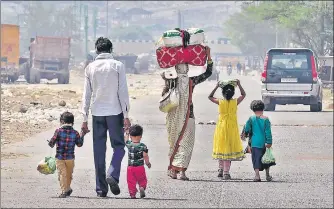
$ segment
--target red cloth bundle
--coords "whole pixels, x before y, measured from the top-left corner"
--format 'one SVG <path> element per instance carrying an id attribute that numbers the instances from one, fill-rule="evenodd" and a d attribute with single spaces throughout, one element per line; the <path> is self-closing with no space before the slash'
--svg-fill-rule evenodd
<path id="1" fill-rule="evenodd" d="M 185 48 L 183 46 L 173 47 L 161 47 L 156 50 L 156 54 L 158 63 L 161 69 L 162 68 L 170 68 L 175 66 L 179 64 L 187 64 L 195 66 L 204 66 L 206 63 L 207 56 L 206 54 L 205 47 L 201 45 L 190 45 Z"/>

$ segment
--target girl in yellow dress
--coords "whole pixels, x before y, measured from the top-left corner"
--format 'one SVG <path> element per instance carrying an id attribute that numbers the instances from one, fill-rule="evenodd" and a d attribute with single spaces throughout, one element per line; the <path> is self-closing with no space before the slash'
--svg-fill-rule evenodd
<path id="1" fill-rule="evenodd" d="M 211 93 L 208 98 L 214 103 L 219 105 L 219 118 L 216 127 L 214 136 L 213 151 L 212 157 L 219 160 L 219 172 L 218 177 L 223 177 L 223 179 L 227 180 L 231 179 L 229 172 L 231 164 L 231 161 L 241 161 L 244 157 L 244 152 L 239 132 L 238 124 L 237 119 L 237 106 L 242 102 L 246 95 L 244 90 L 241 85 L 239 80 L 229 80 L 231 81 L 218 82 L 216 86 Z M 219 86 L 222 88 L 222 92 L 224 99 L 218 99 L 214 97 L 214 95 Z M 238 99 L 233 99 L 235 92 L 235 87 L 238 86 L 242 95 Z"/>

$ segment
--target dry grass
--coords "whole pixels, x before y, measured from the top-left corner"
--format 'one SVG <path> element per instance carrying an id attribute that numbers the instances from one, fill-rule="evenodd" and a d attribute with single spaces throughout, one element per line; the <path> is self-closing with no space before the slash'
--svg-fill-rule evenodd
<path id="1" fill-rule="evenodd" d="M 325 106 L 325 109 L 333 110 L 334 106 L 333 108 L 334 105 L 333 104 L 333 95 L 331 89 L 323 89 L 323 102 Z"/>
<path id="2" fill-rule="evenodd" d="M 25 140 L 34 135 L 54 127 L 59 124 L 59 116 L 62 111 L 68 110 L 80 118 L 79 109 L 81 106 L 81 101 L 83 85 L 83 80 L 82 73 L 77 71 L 71 71 L 71 84 L 52 84 L 17 84 L 3 85 L 1 91 L 1 147 L 6 148 L 13 143 Z M 144 96 L 151 95 L 160 95 L 164 83 L 159 74 L 155 73 L 149 74 L 134 75 L 128 74 L 127 77 L 130 97 L 133 99 L 138 99 Z M 66 101 L 66 107 L 58 106 L 60 101 Z M 2 154 L 1 157 L 7 158 L 12 155 Z M 22 112 L 22 108 L 27 111 Z"/>

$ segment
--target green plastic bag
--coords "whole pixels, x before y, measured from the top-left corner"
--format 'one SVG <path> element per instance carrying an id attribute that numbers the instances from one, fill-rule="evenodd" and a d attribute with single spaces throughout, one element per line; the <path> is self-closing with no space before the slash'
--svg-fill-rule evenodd
<path id="1" fill-rule="evenodd" d="M 52 171 L 54 173 L 56 170 L 56 159 L 53 157 L 45 157 L 45 160 L 48 166 Z"/>
<path id="2" fill-rule="evenodd" d="M 275 157 L 274 157 L 272 148 L 267 148 L 265 153 L 262 158 L 262 163 L 265 164 L 275 163 Z"/>
<path id="3" fill-rule="evenodd" d="M 45 157 L 44 159 L 40 161 L 37 167 L 37 170 L 41 173 L 46 175 L 50 174 L 54 174 L 56 170 L 56 159 L 53 157 Z"/>

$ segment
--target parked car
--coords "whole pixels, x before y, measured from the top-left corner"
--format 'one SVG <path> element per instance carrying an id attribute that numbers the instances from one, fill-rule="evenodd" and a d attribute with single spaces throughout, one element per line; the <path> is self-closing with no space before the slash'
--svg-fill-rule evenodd
<path id="1" fill-rule="evenodd" d="M 322 111 L 322 102 L 323 94 L 322 83 L 318 76 L 317 61 L 312 50 L 305 48 L 273 48 L 268 51 L 264 64 L 264 70 L 261 75 L 262 85 L 262 98 L 265 105 L 265 111 L 274 111 L 276 106 L 276 105 L 297 104 L 310 105 L 310 111 L 315 112 Z"/>

